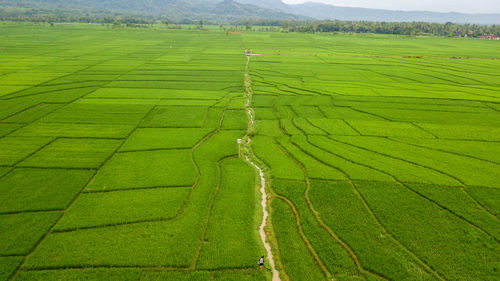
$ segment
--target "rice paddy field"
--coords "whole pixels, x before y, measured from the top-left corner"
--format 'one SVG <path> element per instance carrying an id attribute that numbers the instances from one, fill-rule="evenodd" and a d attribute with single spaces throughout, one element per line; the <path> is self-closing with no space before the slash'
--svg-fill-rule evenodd
<path id="1" fill-rule="evenodd" d="M 258 258 L 266 253 L 258 231 L 262 218 L 258 172 L 239 154 L 237 139 L 251 140 L 241 153 L 253 159 L 265 171 L 269 216 L 265 230 L 281 280 L 500 280 L 500 42 L 458 38 L 404 37 L 373 35 L 268 33 L 260 32 L 228 33 L 218 30 L 115 29 L 93 24 L 69 24 L 43 25 L 0 23 L 0 250 L 0 280 L 271 280 L 272 274 L 267 260 L 264 271 L 258 270 Z M 245 56 L 245 49 L 252 49 L 253 56 Z"/>

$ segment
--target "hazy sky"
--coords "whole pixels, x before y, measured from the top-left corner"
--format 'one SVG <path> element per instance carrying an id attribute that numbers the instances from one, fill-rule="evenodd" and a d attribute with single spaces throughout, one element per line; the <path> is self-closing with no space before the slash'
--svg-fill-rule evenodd
<path id="1" fill-rule="evenodd" d="M 372 8 L 396 10 L 420 10 L 445 12 L 456 11 L 454 12 L 475 13 L 500 13 L 500 0 L 283 0 L 284 3 L 294 4 L 306 2 L 319 2 L 337 5 L 340 6 L 346 6 Z"/>

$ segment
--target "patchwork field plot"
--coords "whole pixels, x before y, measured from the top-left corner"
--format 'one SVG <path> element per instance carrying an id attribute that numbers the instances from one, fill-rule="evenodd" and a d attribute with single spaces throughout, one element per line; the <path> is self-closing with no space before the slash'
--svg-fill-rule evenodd
<path id="1" fill-rule="evenodd" d="M 264 170 L 270 216 L 265 230 L 281 280 L 499 280 L 500 234 L 500 54 L 498 42 L 462 39 L 249 32 L 231 35 L 219 30 L 112 29 L 101 25 L 58 24 L 50 26 L 1 22 L 0 109 L 0 280 L 272 280 L 269 264 L 261 272 L 256 261 L 266 252 L 258 232 L 262 214 L 257 171 L 239 155 L 248 156 Z M 239 151 L 236 139 L 252 140 Z M 259 56 L 244 56 L 246 48 L 252 48 Z"/>
<path id="2" fill-rule="evenodd" d="M 383 52 L 371 36 L 355 43 L 346 37 L 316 36 L 314 42 L 293 34 L 293 47 L 285 47 L 279 43 L 286 35 L 277 35 L 265 44 L 254 44 L 254 51 L 262 55 L 250 57 L 249 75 L 252 79 L 252 105 L 257 119 L 253 151 L 266 167 L 272 182 L 270 190 L 276 194 L 271 206 L 276 246 L 279 250 L 281 274 L 293 280 L 434 280 L 498 280 L 499 242 L 498 193 L 500 170 L 497 146 L 499 89 L 494 77 L 499 78 L 498 53 L 493 51 L 489 56 L 457 61 L 449 59 L 467 51 L 458 45 L 475 43 L 450 40 L 445 43 L 447 51 L 429 40 L 425 44 L 436 53 L 423 55 L 418 59 L 407 56 L 419 52 L 412 46 L 418 39 L 378 37 L 400 48 Z M 338 48 L 348 41 L 349 48 Z"/>

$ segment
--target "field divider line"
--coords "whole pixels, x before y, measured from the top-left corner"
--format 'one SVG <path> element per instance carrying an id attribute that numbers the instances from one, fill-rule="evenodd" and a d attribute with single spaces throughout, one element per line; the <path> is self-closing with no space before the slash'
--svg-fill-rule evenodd
<path id="1" fill-rule="evenodd" d="M 45 148 L 56 141 L 59 137 L 52 137 L 52 140 L 51 140 L 34 151 L 23 158 L 19 160 L 11 166 L 14 168 L 18 168 L 17 165 L 18 165 L 29 158 Z"/>
<path id="2" fill-rule="evenodd" d="M 369 112 L 367 112 L 355 107 L 356 106 L 344 106 L 350 109 L 361 113 L 366 114 L 379 118 L 383 119 L 384 121 L 395 122 L 399 122 L 394 120 L 381 115 L 376 114 Z M 378 121 L 380 120 L 376 120 L 374 121 Z"/>
<path id="3" fill-rule="evenodd" d="M 191 197 L 192 193 L 199 183 L 201 177 L 201 173 L 200 168 L 194 157 L 194 152 L 204 143 L 209 139 L 221 131 L 227 108 L 227 104 L 223 110 L 217 128 L 211 132 L 210 132 L 202 139 L 197 143 L 193 147 L 191 151 L 191 161 L 195 167 L 197 176 L 193 185 L 190 191 L 179 212 L 174 219 L 179 218 L 184 212 L 186 206 L 188 202 Z M 188 267 L 192 270 L 195 270 L 198 260 L 201 251 L 208 226 L 212 206 L 214 201 L 217 194 L 220 183 L 220 178 L 216 185 L 216 190 L 212 198 L 210 199 L 208 212 L 199 240 L 191 265 Z M 217 167 L 220 168 L 220 161 L 224 160 L 224 158 L 218 161 Z M 222 172 L 220 171 L 220 177 Z"/>
<path id="4" fill-rule="evenodd" d="M 2 122 L 2 121 L 12 117 L 18 114 L 21 114 L 29 110 L 37 107 L 37 106 L 45 104 L 44 102 L 40 102 L 38 103 L 33 105 L 25 108 L 20 111 L 16 112 L 5 117 L 0 120 L 3 124 L 7 123 L 8 125 L 8 122 Z M 20 124 L 18 123 L 12 123 L 15 124 Z"/>
<path id="5" fill-rule="evenodd" d="M 324 129 L 319 126 L 316 125 L 312 123 L 309 119 L 310 118 L 304 118 L 305 121 L 310 125 L 315 128 L 316 128 L 321 131 L 326 135 L 329 135 L 329 133 Z"/>
<path id="6" fill-rule="evenodd" d="M 38 247 L 48 236 L 53 231 L 55 226 L 61 219 L 67 211 L 79 197 L 85 189 L 94 179 L 98 173 L 101 168 L 109 161 L 110 161 L 119 149 L 124 145 L 127 140 L 137 129 L 139 125 L 145 118 L 148 114 L 152 112 L 155 107 L 152 107 L 148 113 L 144 115 L 144 117 L 138 122 L 136 126 L 123 140 L 120 146 L 118 146 L 112 154 L 110 154 L 106 160 L 102 162 L 98 169 L 95 170 L 93 174 L 76 195 L 70 202 L 66 207 L 59 217 L 46 233 L 41 237 L 37 243 L 33 246 L 14 272 L 8 280 L 11 281 L 15 279 L 19 274 L 28 257 L 35 251 Z"/>
<path id="7" fill-rule="evenodd" d="M 489 237 L 494 240 L 498 243 L 500 243 L 500 240 L 473 222 L 463 216 L 456 213 L 452 210 L 429 197 L 410 187 L 406 184 L 396 179 L 395 179 L 398 184 L 404 187 L 419 196 L 427 200 L 433 204 L 445 210 L 455 216 L 459 219 L 464 221 L 465 222 L 470 225 L 478 231 Z"/>
<path id="8" fill-rule="evenodd" d="M 366 274 L 371 274 L 376 276 L 384 280 L 389 280 L 388 278 L 380 274 L 364 268 L 360 262 L 359 258 L 351 247 L 344 241 L 325 223 L 321 217 L 320 213 L 315 209 L 310 198 L 309 193 L 311 185 L 307 170 L 303 164 L 299 160 L 292 156 L 290 154 L 284 147 L 282 147 L 287 155 L 295 161 L 304 171 L 305 177 L 306 189 L 304 195 L 308 206 L 316 219 L 322 228 L 329 233 L 329 234 L 339 245 L 343 247 L 350 256 L 357 268 L 363 279 L 366 279 Z M 336 180 L 336 182 L 345 182 L 349 180 L 349 176 L 346 172 L 339 168 L 323 161 L 310 154 L 301 147 L 292 141 L 291 144 L 296 147 L 305 154 L 319 162 L 338 171 L 343 174 L 347 178 L 344 180 Z"/>
<path id="9" fill-rule="evenodd" d="M 318 110 L 323 116 L 323 118 L 328 119 L 329 119 L 327 115 L 321 107 L 322 106 L 319 105 L 315 106 Z"/>
<path id="10" fill-rule="evenodd" d="M 0 258 L 4 258 L 15 257 L 24 257 L 24 255 L 16 254 L 9 254 L 5 255 L 0 255 Z"/>
<path id="11" fill-rule="evenodd" d="M 16 129 L 3 137 L 5 137 L 9 136 L 17 131 L 22 129 L 30 125 L 34 124 L 38 121 L 52 113 L 58 109 L 55 109 L 51 111 L 44 114 L 31 122 L 22 124 L 22 126 Z M 72 103 L 83 97 L 84 97 L 95 91 L 95 90 L 82 95 L 84 96 L 77 97 L 74 99 L 66 103 L 57 103 L 60 104 L 67 105 Z"/>
<path id="12" fill-rule="evenodd" d="M 330 236 L 336 242 L 348 253 L 351 259 L 354 263 L 358 271 L 364 279 L 367 279 L 363 275 L 364 270 L 360 263 L 359 259 L 352 249 L 329 227 L 324 222 L 319 215 L 319 214 L 314 208 L 310 199 L 309 195 L 309 191 L 311 186 L 307 170 L 303 164 L 298 159 L 291 155 L 287 149 L 280 144 L 278 144 L 285 154 L 294 162 L 301 167 L 304 175 L 304 181 L 306 185 L 306 188 L 304 192 L 304 197 L 309 209 L 316 220 L 319 224 Z M 298 212 L 292 202 L 287 198 L 283 196 L 278 196 L 283 200 L 291 207 L 296 219 L 297 227 L 302 238 L 311 252 L 319 266 L 326 278 L 330 279 L 332 274 L 328 270 L 310 242 L 304 232 L 301 226 L 300 217 Z"/>
<path id="13" fill-rule="evenodd" d="M 439 139 L 439 137 L 437 135 L 430 131 L 426 129 L 419 125 L 417 124 L 419 123 L 413 122 L 409 122 L 409 124 L 410 124 L 426 133 L 432 135 L 435 139 Z"/>
<path id="14" fill-rule="evenodd" d="M 143 190 L 160 189 L 168 189 L 187 188 L 191 188 L 194 186 L 192 185 L 174 185 L 170 186 L 166 185 L 164 186 L 160 186 L 140 187 L 120 188 L 109 189 L 97 190 L 85 190 L 81 193 L 83 194 L 87 194 L 106 193 L 120 192 L 135 191 Z"/>
<path id="15" fill-rule="evenodd" d="M 54 266 L 34 268 L 29 268 L 25 270 L 28 272 L 45 272 L 49 271 L 70 270 L 102 269 L 113 269 L 117 270 L 122 269 L 134 269 L 152 272 L 169 272 L 173 271 L 182 272 L 194 272 L 193 270 L 188 267 L 179 267 L 157 266 L 151 266 L 129 265 L 131 266 L 123 265 L 88 265 L 84 266 L 78 265 L 69 265 L 65 266 Z M 232 272 L 251 271 L 256 271 L 255 268 L 249 267 L 244 267 L 240 268 L 232 268 L 210 269 L 196 270 L 195 272 L 223 272 L 228 271 Z"/>
<path id="16" fill-rule="evenodd" d="M 375 154 L 394 159 L 401 161 L 430 170 L 448 177 L 454 180 L 460 184 L 459 187 L 461 187 L 465 186 L 464 182 L 459 179 L 456 177 L 445 172 L 439 170 L 435 168 L 420 164 L 403 158 L 394 156 L 377 151 L 361 146 L 357 145 L 347 142 L 338 140 L 329 136 L 328 137 L 329 139 L 335 142 L 342 143 L 342 144 L 354 147 L 358 149 L 367 151 Z"/>
<path id="17" fill-rule="evenodd" d="M 326 165 L 336 169 L 342 173 L 347 179 L 349 183 L 353 188 L 367 210 L 372 218 L 383 232 L 387 234 L 396 244 L 406 252 L 431 274 L 432 274 L 440 280 L 445 280 L 428 265 L 412 252 L 405 246 L 394 237 L 393 237 L 391 233 L 387 231 L 372 211 L 355 186 L 353 181 L 349 175 L 346 172 L 339 168 L 331 165 L 322 161 L 311 155 L 305 151 L 297 144 L 293 143 L 296 147 L 308 155 L 309 155 L 318 161 Z M 363 269 L 366 272 L 377 275 L 378 277 L 384 277 L 374 272 Z M 393 176 L 385 172 L 381 171 L 382 172 L 394 178 Z M 318 148 L 326 152 L 332 153 L 321 148 Z M 367 167 L 369 166 L 363 165 L 361 165 Z M 355 164 L 357 163 L 350 161 Z M 311 144 L 312 145 L 316 147 L 315 145 Z M 343 160 L 349 161 L 345 159 Z"/>
<path id="18" fill-rule="evenodd" d="M 472 225 L 473 227 L 496 240 L 498 240 L 486 231 L 472 222 L 435 201 L 417 192 L 403 184 L 403 182 L 395 176 L 383 170 L 358 162 L 352 160 L 344 157 L 325 149 L 310 142 L 308 138 L 307 139 L 309 144 L 327 153 L 335 156 L 350 162 L 357 165 L 363 166 L 367 168 L 372 169 L 379 172 L 384 174 L 392 178 L 395 182 L 400 184 L 406 188 L 434 204 L 448 211 L 453 215 L 466 222 Z M 334 167 L 315 157 L 308 153 L 292 140 L 292 142 L 296 147 L 316 160 L 328 166 L 338 169 L 339 168 Z M 451 186 L 451 187 L 460 189 L 465 192 L 464 187 L 460 186 Z M 472 199 L 476 204 L 476 200 Z"/>
<path id="19" fill-rule="evenodd" d="M 341 156 L 323 148 L 316 145 L 308 141 L 309 144 L 327 153 L 345 160 L 357 165 L 359 165 L 377 171 L 386 175 L 392 178 L 395 182 L 409 190 L 419 196 L 429 201 L 433 204 L 447 211 L 461 220 L 469 224 L 477 230 L 497 241 L 499 240 L 488 232 L 469 220 L 434 200 L 420 193 L 409 187 L 400 180 L 395 176 L 387 172 L 377 168 L 358 162 L 352 160 Z M 334 166 L 331 165 L 323 161 L 312 155 L 304 149 L 298 144 L 293 141 L 291 143 L 304 153 L 308 155 L 317 161 L 325 165 L 333 168 L 338 170 L 348 177 L 347 173 Z M 371 181 L 361 180 L 364 182 L 376 182 L 380 183 L 382 181 Z M 452 188 L 462 188 L 460 187 L 452 186 Z M 323 181 L 326 179 L 318 179 Z M 341 181 L 340 179 L 336 181 Z"/>
<path id="20" fill-rule="evenodd" d="M 486 212 L 497 221 L 500 221 L 496 215 L 492 213 L 484 206 L 469 193 L 466 189 L 467 185 L 463 181 L 456 177 L 452 175 L 445 172 L 439 170 L 435 168 L 420 164 L 406 159 L 393 156 L 380 152 L 346 142 L 337 140 L 332 138 L 329 138 L 336 142 L 351 146 L 359 149 L 367 151 L 387 157 L 403 161 L 409 163 L 413 165 L 419 166 L 436 172 L 449 177 L 461 184 L 458 186 L 470 199 L 474 201 L 477 206 L 481 209 Z"/>
<path id="21" fill-rule="evenodd" d="M 291 89 L 307 92 L 317 95 L 322 96 L 329 97 L 333 96 L 328 94 L 327 94 L 317 91 L 309 89 L 301 88 L 289 85 L 284 83 L 280 83 L 280 85 L 282 85 Z M 301 95 L 303 94 L 298 94 Z"/>
<path id="22" fill-rule="evenodd" d="M 500 109 L 498 109 L 488 104 L 490 103 L 486 102 L 483 101 L 482 104 L 483 104 L 488 108 L 497 112 L 500 112 Z"/>
<path id="23" fill-rule="evenodd" d="M 183 150 L 190 150 L 193 148 L 191 147 L 178 147 L 176 148 L 158 148 L 144 149 L 126 150 L 122 150 L 117 152 L 117 154 L 118 154 L 137 153 L 138 152 L 151 152 L 164 151 Z"/>
<path id="24" fill-rule="evenodd" d="M 192 264 L 188 268 L 192 270 L 195 270 L 200 256 L 203 244 L 205 240 L 206 232 L 208 228 L 213 206 L 221 185 L 222 179 L 222 162 L 229 159 L 238 157 L 238 155 L 228 155 L 218 160 L 217 165 L 218 175 L 214 193 L 211 197 L 208 208 L 205 220 L 203 224 L 203 228 L 193 260 Z"/>
<path id="25" fill-rule="evenodd" d="M 186 207 L 194 189 L 198 186 L 201 176 L 200 168 L 194 157 L 194 152 L 204 143 L 213 136 L 219 132 L 220 132 L 223 120 L 224 120 L 225 114 L 225 109 L 224 109 L 219 120 L 219 124 L 217 128 L 210 132 L 193 146 L 191 149 L 190 157 L 193 164 L 195 168 L 196 174 L 195 182 L 194 182 L 192 186 L 190 186 L 190 190 L 179 211 L 175 217 L 171 220 L 175 220 L 179 218 L 183 214 Z"/>
<path id="26" fill-rule="evenodd" d="M 62 211 L 61 213 L 56 221 L 52 224 L 50 228 L 37 242 L 28 252 L 26 255 L 24 255 L 22 262 L 21 261 L 15 270 L 9 277 L 7 280 L 12 281 L 17 277 L 28 256 L 32 253 L 34 252 L 34 251 L 37 247 L 46 237 L 50 232 L 50 231 L 58 222 L 62 217 L 64 213 Z"/>
<path id="27" fill-rule="evenodd" d="M 295 117 L 290 119 L 291 120 L 291 124 L 299 131 L 305 136 L 307 136 L 307 132 L 304 129 L 297 125 L 295 120 L 297 119 L 294 119 L 299 117 Z"/>
<path id="28" fill-rule="evenodd" d="M 0 215 L 11 215 L 20 214 L 39 213 L 55 213 L 64 211 L 64 209 L 49 209 L 45 210 L 41 209 L 39 210 L 30 210 L 16 211 L 0 212 Z"/>
<path id="29" fill-rule="evenodd" d="M 344 123 L 353 130 L 360 136 L 363 136 L 363 134 L 357 129 L 353 126 L 345 119 L 341 119 L 343 122 Z"/>
<path id="30" fill-rule="evenodd" d="M 16 168 L 37 169 L 44 170 L 60 170 L 87 171 L 92 171 L 97 170 L 97 168 L 85 167 L 80 168 L 76 167 L 62 167 L 52 166 L 54 167 L 46 166 L 29 166 L 19 165 L 19 164 L 14 167 Z"/>
<path id="31" fill-rule="evenodd" d="M 248 126 L 247 131 L 243 139 L 243 155 L 245 160 L 253 167 L 257 170 L 260 180 L 261 203 L 262 211 L 262 221 L 259 230 L 261 241 L 266 251 L 272 274 L 272 281 L 281 281 L 280 273 L 276 268 L 271 245 L 267 240 L 267 234 L 265 230 L 269 215 L 267 208 L 268 203 L 267 201 L 268 195 L 266 191 L 266 180 L 263 169 L 257 164 L 254 162 L 258 159 L 253 153 L 251 146 L 252 139 L 255 129 L 255 125 L 254 112 L 251 106 L 253 92 L 252 89 L 252 81 L 249 72 L 249 66 L 251 55 L 246 55 L 247 59 L 245 69 L 244 82 L 246 98 L 245 107 L 248 118 Z"/>
<path id="32" fill-rule="evenodd" d="M 275 101 L 272 105 L 272 110 L 277 118 L 279 127 L 280 130 L 283 135 L 288 135 L 288 134 L 285 129 L 284 129 L 282 120 L 280 115 L 275 105 Z"/>
<path id="33" fill-rule="evenodd" d="M 407 142 L 397 138 L 393 137 L 387 137 L 386 139 L 390 141 L 396 142 L 411 146 L 417 147 L 428 150 L 441 152 L 451 154 L 457 156 L 474 159 L 475 160 L 487 162 L 491 164 L 500 165 L 500 162 L 496 162 L 491 160 L 489 160 L 474 156 L 446 150 L 434 148 L 422 145 Z"/>
<path id="34" fill-rule="evenodd" d="M 392 240 L 402 249 L 409 255 L 415 259 L 421 266 L 425 268 L 426 271 L 430 273 L 439 280 L 445 281 L 446 279 L 443 277 L 429 265 L 426 263 L 419 257 L 404 245 L 404 244 L 394 237 L 392 233 L 388 231 L 375 214 L 362 195 L 354 183 L 350 178 L 349 182 L 355 193 L 358 197 L 372 218 L 382 231 L 389 236 L 390 239 Z"/>
<path id="35" fill-rule="evenodd" d="M 286 197 L 278 194 L 274 197 L 281 200 L 291 208 L 296 224 L 296 228 L 299 233 L 302 241 L 308 249 L 309 253 L 314 259 L 319 268 L 326 279 L 331 279 L 332 274 L 329 271 L 322 260 L 319 256 L 309 240 L 304 232 L 303 228 L 302 228 L 300 216 L 298 211 L 294 204 Z"/>
<path id="36" fill-rule="evenodd" d="M 400 185 L 435 205 L 445 210 L 454 216 L 470 225 L 480 232 L 484 234 L 498 242 L 498 239 L 485 230 L 480 227 L 473 222 L 458 214 L 453 211 L 445 206 L 430 198 L 411 188 L 402 181 L 395 176 L 389 173 L 379 169 L 362 163 L 356 162 L 346 158 L 341 157 L 336 154 L 329 151 L 323 148 L 309 142 L 309 144 L 321 150 L 350 162 L 379 172 L 384 174 L 392 178 L 396 183 Z M 295 146 L 303 152 L 310 156 L 324 165 L 329 166 L 333 168 L 337 168 L 313 156 L 300 147 L 298 144 L 292 142 Z M 364 182 L 375 182 L 379 183 L 384 181 L 371 181 L 361 180 Z M 462 187 L 450 186 L 453 188 L 460 188 Z M 324 181 L 326 179 L 318 179 Z M 405 182 L 410 184 L 412 182 Z M 418 181 L 414 183 L 419 184 Z"/>
<path id="37" fill-rule="evenodd" d="M 367 203 L 364 198 L 359 192 L 350 176 L 346 172 L 341 169 L 328 164 L 327 165 L 335 168 L 345 175 L 350 185 L 354 190 L 354 191 L 365 207 L 372 218 L 381 230 L 386 234 L 402 249 L 420 264 L 425 269 L 430 273 L 440 280 L 444 281 L 445 279 L 435 271 L 415 254 L 412 252 L 389 232 L 385 228 L 375 215 Z M 302 151 L 305 151 L 299 147 L 301 146 L 294 144 Z M 327 151 L 321 148 L 320 148 L 322 151 Z M 386 171 L 382 173 L 387 174 Z M 322 160 L 321 163 L 325 163 Z M 355 164 L 357 163 L 350 161 Z M 316 158 L 318 161 L 321 161 Z M 395 177 L 391 175 L 391 177 Z"/>
<path id="38" fill-rule="evenodd" d="M 91 86 L 86 86 L 70 88 L 62 89 L 51 90 L 43 92 L 39 92 L 28 94 L 23 95 L 19 96 L 15 96 L 1 99 L 4 100 L 12 100 L 20 98 L 29 97 L 46 94 L 59 92 L 64 91 L 81 89 L 94 88 L 100 88 L 99 85 L 95 85 Z"/>
<path id="39" fill-rule="evenodd" d="M 175 219 L 175 215 L 174 217 L 168 218 L 161 218 L 153 219 L 141 220 L 126 222 L 113 223 L 100 225 L 92 226 L 87 226 L 79 227 L 64 229 L 55 229 L 50 233 L 66 233 L 78 231 L 82 230 L 99 229 L 106 228 L 110 228 L 119 226 L 132 225 L 142 224 L 146 223 L 161 222 L 171 221 Z"/>

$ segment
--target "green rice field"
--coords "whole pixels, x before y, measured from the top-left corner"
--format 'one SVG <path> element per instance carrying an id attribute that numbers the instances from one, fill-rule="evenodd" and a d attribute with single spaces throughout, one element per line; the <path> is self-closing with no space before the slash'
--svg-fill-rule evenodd
<path id="1" fill-rule="evenodd" d="M 267 254 L 258 231 L 263 216 L 258 172 L 242 156 L 249 156 L 265 172 L 269 216 L 265 230 L 281 280 L 395 280 L 471 280 L 490 281 L 500 280 L 500 42 L 459 38 L 265 32 L 227 33 L 219 29 L 185 30 L 113 28 L 91 24 L 55 24 L 0 23 L 0 252 L 0 280 L 192 280 L 272 280 L 272 271 L 267 260 L 263 271 L 259 270 L 258 258 Z M 237 139 L 252 142 L 239 153 Z M 245 57 L 245 49 L 252 49 L 253 55 Z"/>

